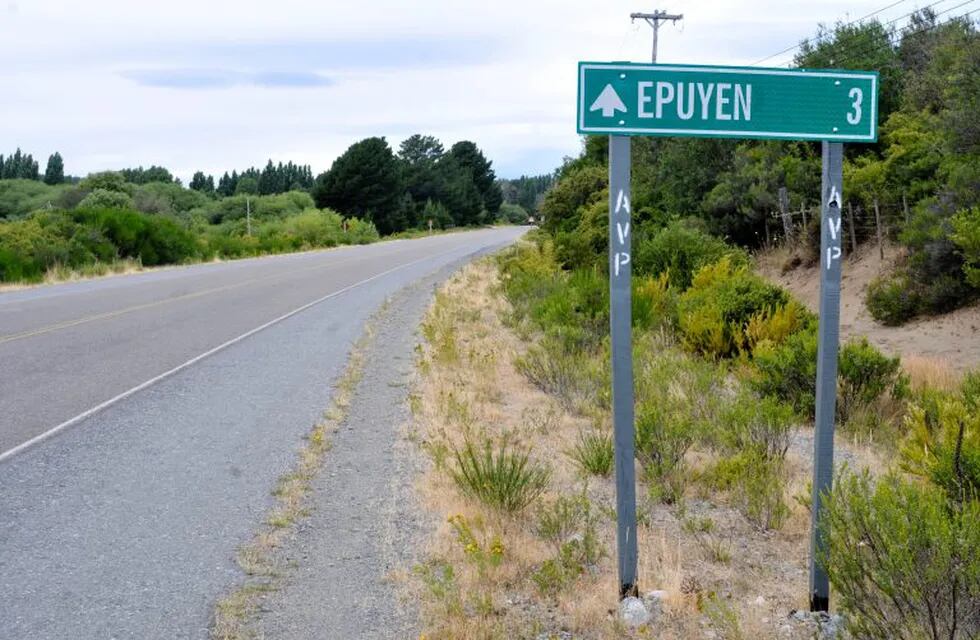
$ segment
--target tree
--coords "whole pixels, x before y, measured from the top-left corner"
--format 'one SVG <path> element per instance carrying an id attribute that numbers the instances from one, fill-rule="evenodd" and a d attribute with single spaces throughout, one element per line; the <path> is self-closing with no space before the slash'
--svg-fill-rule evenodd
<path id="1" fill-rule="evenodd" d="M 189 189 L 208 194 L 213 194 L 215 190 L 213 177 L 209 175 L 206 176 L 202 171 L 196 171 L 189 184 Z"/>
<path id="2" fill-rule="evenodd" d="M 44 182 L 49 185 L 60 184 L 64 182 L 64 166 L 62 156 L 57 151 L 48 158 L 44 178 Z"/>
<path id="3" fill-rule="evenodd" d="M 475 143 L 468 141 L 460 141 L 453 145 L 449 153 L 458 162 L 460 166 L 468 171 L 472 181 L 479 193 L 485 207 L 492 216 L 496 214 L 503 199 L 498 190 L 494 191 L 496 178 L 495 173 L 492 169 L 492 163 L 486 159 Z"/>
<path id="4" fill-rule="evenodd" d="M 353 144 L 333 164 L 330 170 L 317 177 L 313 195 L 318 207 L 334 209 L 346 215 L 364 218 L 373 222 L 382 235 L 406 229 L 406 220 L 401 207 L 403 188 L 402 176 L 398 162 L 386 140 L 381 137 L 372 137 Z"/>
<path id="5" fill-rule="evenodd" d="M 436 180 L 438 187 L 438 200 L 449 210 L 454 222 L 458 226 L 467 226 L 482 223 L 482 214 L 484 209 L 482 197 L 473 180 L 471 171 L 466 168 L 451 154 L 445 154 L 435 165 Z"/>
<path id="6" fill-rule="evenodd" d="M 418 134 L 414 134 L 401 143 L 398 154 L 401 159 L 411 166 L 432 166 L 444 153 L 444 147 L 438 139 L 432 136 Z"/>
<path id="7" fill-rule="evenodd" d="M 235 195 L 242 194 L 258 195 L 259 191 L 259 182 L 253 175 L 242 175 L 237 181 L 235 191 Z"/>
<path id="8" fill-rule="evenodd" d="M 0 179 L 16 179 L 39 180 L 39 167 L 37 163 L 30 154 L 25 154 L 18 148 L 15 153 L 5 158 L 0 154 Z"/>

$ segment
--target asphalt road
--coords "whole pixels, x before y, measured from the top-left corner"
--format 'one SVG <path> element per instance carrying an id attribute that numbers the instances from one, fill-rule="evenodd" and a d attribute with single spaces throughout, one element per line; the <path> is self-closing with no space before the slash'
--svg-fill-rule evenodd
<path id="1" fill-rule="evenodd" d="M 206 638 L 210 606 L 239 576 L 233 561 L 235 547 L 247 539 L 271 503 L 270 491 L 276 478 L 291 467 L 302 437 L 329 403 L 331 388 L 366 320 L 386 298 L 407 285 L 517 239 L 522 229 L 496 229 L 319 252 L 188 267 L 0 294 L 0 638 Z"/>

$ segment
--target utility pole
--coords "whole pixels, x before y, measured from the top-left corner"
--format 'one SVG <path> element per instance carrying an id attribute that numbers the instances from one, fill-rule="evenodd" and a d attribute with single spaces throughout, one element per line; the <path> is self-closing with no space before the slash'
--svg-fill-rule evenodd
<path id="1" fill-rule="evenodd" d="M 652 13 L 631 13 L 630 16 L 632 21 L 639 19 L 645 20 L 651 27 L 653 31 L 652 56 L 652 62 L 657 64 L 658 33 L 661 21 L 670 21 L 675 24 L 679 20 L 683 19 L 683 14 L 668 14 L 666 11 L 656 10 Z"/>
<path id="2" fill-rule="evenodd" d="M 252 234 L 251 220 L 250 205 L 250 200 L 249 196 L 246 196 L 247 220 L 247 234 L 250 238 Z"/>

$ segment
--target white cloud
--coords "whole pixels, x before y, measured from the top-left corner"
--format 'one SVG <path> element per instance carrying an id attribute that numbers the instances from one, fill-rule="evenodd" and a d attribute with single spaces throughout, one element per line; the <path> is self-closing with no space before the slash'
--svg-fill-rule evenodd
<path id="1" fill-rule="evenodd" d="M 385 135 L 394 144 L 416 131 L 438 135 L 447 145 L 464 138 L 478 142 L 503 176 L 547 171 L 580 148 L 574 125 L 575 65 L 578 60 L 647 60 L 651 36 L 645 23 L 630 24 L 629 12 L 644 9 L 636 0 L 499 1 L 494 3 L 441 0 L 350 2 L 300 0 L 176 1 L 161 3 L 109 0 L 35 0 L 9 4 L 0 17 L 1 142 L 43 157 L 58 149 L 66 158 L 66 169 L 73 174 L 137 164 L 163 164 L 185 178 L 196 169 L 215 172 L 263 164 L 267 158 L 305 162 L 322 171 L 352 142 L 370 135 Z M 705 0 L 663 6 L 686 14 L 683 23 L 661 29 L 660 61 L 745 64 L 785 48 L 813 32 L 817 23 L 858 17 L 877 9 L 880 0 L 805 2 L 798 0 L 744 2 Z M 913 10 L 902 4 L 888 18 Z"/>

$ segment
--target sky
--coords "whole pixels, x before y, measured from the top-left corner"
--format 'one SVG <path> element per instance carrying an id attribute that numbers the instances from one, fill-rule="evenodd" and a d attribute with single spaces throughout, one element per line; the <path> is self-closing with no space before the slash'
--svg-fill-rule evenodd
<path id="1" fill-rule="evenodd" d="M 214 174 L 266 164 L 266 159 L 312 165 L 314 172 L 324 171 L 354 141 L 378 134 L 395 146 L 414 132 L 437 136 L 446 146 L 463 139 L 475 141 L 492 161 L 499 177 L 548 173 L 582 148 L 574 128 L 577 61 L 649 61 L 652 31 L 644 22 L 630 22 L 629 13 L 658 8 L 685 15 L 683 21 L 661 28 L 659 62 L 707 64 L 753 64 L 812 35 L 818 24 L 852 20 L 894 4 L 877 15 L 887 22 L 935 0 L 854 0 L 846 3 L 835 0 L 674 0 L 647 7 L 639 0 L 504 0 L 473 2 L 466 0 L 274 0 L 125 0 L 0 0 L 0 154 L 20 147 L 44 164 L 49 154 L 59 150 L 71 175 L 131 166 L 163 165 L 186 182 L 196 169 Z M 788 63 L 792 50 L 765 62 L 766 66 Z"/>

